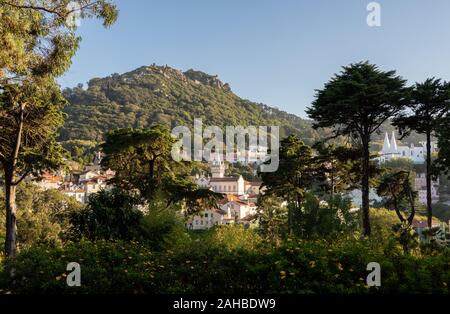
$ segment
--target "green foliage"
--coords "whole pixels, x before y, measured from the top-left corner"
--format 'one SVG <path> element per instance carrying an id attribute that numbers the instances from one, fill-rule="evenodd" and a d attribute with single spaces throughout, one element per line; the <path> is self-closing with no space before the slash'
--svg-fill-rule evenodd
<path id="1" fill-rule="evenodd" d="M 259 225 L 259 230 L 264 240 L 265 240 L 273 245 L 279 245 L 288 233 L 288 210 L 286 206 L 283 206 L 283 199 L 281 198 L 273 197 L 266 195 L 260 199 L 257 210 L 257 221 Z"/>
<path id="2" fill-rule="evenodd" d="M 217 202 L 223 198 L 223 194 L 215 192 L 209 189 L 198 188 L 197 184 L 193 182 L 191 178 L 182 178 L 177 177 L 166 179 L 164 183 L 163 188 L 165 194 L 169 205 L 174 204 L 180 205 L 182 211 L 187 216 L 200 212 L 206 208 L 217 208 Z"/>
<path id="3" fill-rule="evenodd" d="M 349 199 L 343 198 L 340 194 L 351 187 L 359 177 L 360 168 L 359 163 L 352 158 L 357 150 L 347 147 L 319 146 L 317 154 L 295 136 L 290 136 L 281 142 L 279 159 L 280 165 L 277 171 L 272 173 L 262 173 L 263 185 L 267 188 L 258 217 L 261 223 L 262 231 L 271 243 L 279 243 L 280 237 L 279 232 L 285 228 L 281 226 L 284 219 L 283 211 L 287 212 L 287 233 L 303 238 L 329 237 L 341 232 L 353 231 L 356 225 L 356 218 L 350 213 L 351 203 Z M 267 197 L 280 197 L 279 205 L 285 200 L 287 205 L 284 209 L 269 199 L 269 203 L 264 204 Z"/>
<path id="4" fill-rule="evenodd" d="M 436 128 L 440 118 L 449 113 L 450 89 L 450 83 L 441 81 L 440 79 L 430 78 L 421 83 L 416 83 L 413 88 L 411 94 L 412 100 L 408 106 L 408 109 L 394 120 L 394 125 L 400 128 L 401 132 L 408 134 L 412 129 L 419 133 L 426 134 L 433 132 Z"/>
<path id="5" fill-rule="evenodd" d="M 73 213 L 70 219 L 72 226 L 70 233 L 72 239 L 77 240 L 83 237 L 92 240 L 104 239 L 105 240 L 131 240 L 136 239 L 139 235 L 139 228 L 144 214 L 136 207 L 141 203 L 140 198 L 117 188 L 115 188 L 110 191 L 104 190 L 90 196 L 87 207 L 79 212 Z"/>
<path id="6" fill-rule="evenodd" d="M 263 182 L 263 186 L 267 188 L 266 195 L 280 197 L 286 200 L 288 205 L 288 231 L 291 235 L 294 231 L 294 227 L 296 220 L 294 209 L 302 206 L 306 193 L 312 190 L 315 184 L 324 182 L 322 168 L 316 163 L 316 159 L 313 154 L 313 150 L 302 142 L 297 136 L 291 135 L 281 141 L 279 156 L 279 166 L 277 171 L 261 173 Z"/>
<path id="7" fill-rule="evenodd" d="M 253 181 L 258 180 L 260 179 L 256 172 L 256 169 L 250 165 L 244 165 L 240 163 L 235 163 L 237 164 L 228 164 L 228 166 L 225 172 L 225 176 L 230 176 L 237 177 L 241 174 L 245 180 L 249 181 Z"/>
<path id="8" fill-rule="evenodd" d="M 436 136 L 437 134 L 439 150 L 438 157 L 434 166 L 434 173 L 436 176 L 439 172 L 446 174 L 450 180 L 450 113 L 447 116 L 438 120 L 437 123 Z"/>
<path id="9" fill-rule="evenodd" d="M 53 169 L 61 165 L 62 149 L 54 140 L 57 128 L 63 124 L 63 115 L 60 111 L 65 104 L 59 89 L 51 80 L 43 79 L 38 79 L 19 85 L 3 85 L 0 100 L 0 128 L 2 132 L 0 139 L 0 165 L 8 176 L 19 176 L 30 173 L 36 173 L 43 169 Z"/>
<path id="10" fill-rule="evenodd" d="M 4 49 L 0 53 L 0 131 L 0 166 L 4 173 L 6 220 L 5 252 L 9 256 L 14 256 L 17 248 L 17 226 L 16 222 L 17 212 L 15 201 L 16 187 L 28 174 L 60 167 L 62 160 L 62 148 L 55 142 L 56 130 L 62 125 L 63 119 L 61 108 L 65 103 L 55 79 L 67 70 L 78 47 L 80 38 L 75 35 L 76 24 L 70 25 L 70 18 L 74 11 L 69 9 L 67 0 L 28 0 L 8 1 L 0 1 L 0 43 Z M 104 20 L 104 25 L 108 26 L 115 22 L 117 15 L 116 7 L 106 0 L 93 1 L 89 0 L 76 0 L 71 3 L 79 6 L 78 13 L 81 18 L 96 17 Z"/>
<path id="11" fill-rule="evenodd" d="M 409 89 L 405 88 L 406 81 L 400 77 L 395 75 L 395 71 L 382 72 L 376 65 L 365 62 L 360 62 L 343 68 L 342 72 L 334 76 L 329 82 L 325 84 L 324 89 L 317 91 L 316 98 L 311 108 L 306 109 L 309 117 L 315 120 L 313 128 L 333 127 L 335 136 L 343 135 L 357 139 L 360 146 L 361 156 L 361 177 L 363 224 L 364 234 L 369 236 L 371 232 L 370 225 L 369 204 L 370 174 L 370 145 L 372 134 L 377 133 L 382 124 L 402 111 L 409 101 Z"/>
<path id="12" fill-rule="evenodd" d="M 439 123 L 443 117 L 450 113 L 450 83 L 443 82 L 439 79 L 431 78 L 422 83 L 416 83 L 412 91 L 412 101 L 405 112 L 394 120 L 394 124 L 399 127 L 401 131 L 407 133 L 411 130 L 413 130 L 426 135 L 426 166 L 427 204 L 428 226 L 431 230 L 432 220 L 432 200 L 431 196 L 432 174 L 432 151 L 431 147 L 432 135 L 439 127 Z M 434 168 L 435 175 L 438 175 L 439 167 Z"/>
<path id="13" fill-rule="evenodd" d="M 66 241 L 65 234 L 70 229 L 69 220 L 70 214 L 79 212 L 84 206 L 72 198 L 65 195 L 56 190 L 42 190 L 38 187 L 30 183 L 23 183 L 18 186 L 17 197 L 17 204 L 20 209 L 18 213 L 18 249 L 23 250 L 37 244 L 45 244 L 53 246 L 57 245 L 60 246 Z M 4 216 L 4 200 L 3 195 L 0 191 L 0 232 L 3 236 L 5 232 Z"/>
<path id="14" fill-rule="evenodd" d="M 112 180 L 112 183 L 127 190 L 139 190 L 142 196 L 150 199 L 160 185 L 163 177 L 168 175 L 169 169 L 171 149 L 174 141 L 169 131 L 165 126 L 157 125 L 147 129 L 119 129 L 108 133 L 105 143 L 101 144 L 105 156 L 102 162 L 102 167 L 111 169 L 116 172 L 115 176 Z"/>
<path id="15" fill-rule="evenodd" d="M 0 79 L 2 83 L 6 80 L 11 79 L 15 80 L 26 77 L 35 76 L 59 76 L 67 70 L 71 63 L 71 59 L 79 45 L 80 38 L 75 35 L 76 25 L 70 23 L 70 17 L 73 13 L 67 5 L 69 1 L 65 0 L 1 0 L 0 5 L 0 44 L 3 48 L 0 52 Z M 79 5 L 79 12 L 81 18 L 94 17 L 103 19 L 105 27 L 114 23 L 117 18 L 117 11 L 115 6 L 106 0 L 73 0 L 72 3 Z"/>
<path id="16" fill-rule="evenodd" d="M 166 201 L 162 198 L 164 194 L 160 194 L 149 202 L 143 202 L 141 198 L 129 192 L 114 187 L 112 190 L 105 190 L 92 195 L 89 200 L 87 207 L 83 210 L 72 213 L 70 217 L 70 228 L 67 235 L 71 240 L 78 241 L 81 239 L 88 239 L 93 241 L 100 240 L 112 240 L 139 241 L 148 245 L 153 249 L 160 250 L 171 248 L 175 248 L 191 240 L 188 236 L 178 207 L 174 206 L 166 207 Z"/>
<path id="17" fill-rule="evenodd" d="M 48 293 L 57 294 L 88 293 L 92 294 L 105 293 L 191 293 L 195 294 L 226 293 L 262 294 L 305 293 L 332 293 L 336 294 L 349 293 L 365 294 L 372 293 L 449 293 L 450 273 L 450 254 L 448 250 L 431 256 L 403 256 L 391 251 L 386 253 L 373 249 L 370 242 L 351 239 L 343 239 L 332 244 L 324 241 L 300 241 L 291 239 L 278 248 L 270 249 L 263 247 L 246 249 L 239 246 L 234 249 L 213 244 L 209 247 L 200 241 L 195 241 L 175 251 L 155 253 L 138 243 L 110 242 L 101 241 L 70 244 L 63 248 L 36 247 L 21 253 L 17 258 L 7 260 L 3 270 L 0 274 L 0 289 L 14 293 L 41 294 Z M 79 261 L 82 269 L 82 286 L 71 288 L 65 284 L 66 267 L 68 262 Z M 382 271 L 382 287 L 368 287 L 365 282 L 368 272 L 366 268 L 368 263 L 375 261 L 380 263 Z"/>
<path id="18" fill-rule="evenodd" d="M 408 102 L 409 90 L 405 88 L 406 81 L 400 77 L 395 75 L 395 71 L 382 72 L 376 65 L 365 62 L 362 62 L 343 67 L 343 71 L 331 79 L 322 90 L 317 91 L 316 99 L 311 107 L 307 111 L 308 115 L 315 120 L 314 127 L 335 127 L 335 134 L 363 136 L 369 136 L 377 131 L 381 124 L 402 110 Z"/>
<path id="19" fill-rule="evenodd" d="M 294 234 L 303 239 L 331 239 L 335 238 L 339 235 L 353 233 L 358 225 L 358 218 L 356 214 L 350 212 L 351 206 L 351 199 L 337 195 L 327 201 L 322 201 L 311 194 L 307 194 L 305 201 L 300 208 L 293 208 L 294 226 Z"/>
<path id="20" fill-rule="evenodd" d="M 263 184 L 267 189 L 267 194 L 285 198 L 290 203 L 296 203 L 297 206 L 300 206 L 306 192 L 312 189 L 314 184 L 320 182 L 322 173 L 319 165 L 317 164 L 311 148 L 303 143 L 297 136 L 291 135 L 281 141 L 279 156 L 279 167 L 277 171 L 261 173 Z"/>
<path id="21" fill-rule="evenodd" d="M 92 163 L 94 157 L 94 153 L 99 150 L 99 144 L 95 142 L 91 141 L 77 140 L 70 140 L 61 143 L 62 147 L 69 153 L 70 159 L 82 165 L 87 165 Z"/>
<path id="22" fill-rule="evenodd" d="M 175 250 L 183 246 L 188 244 L 191 239 L 187 233 L 182 218 L 176 210 L 177 209 L 170 207 L 162 209 L 150 208 L 143 218 L 140 228 L 140 236 L 142 240 L 155 250 L 160 251 L 167 249 Z"/>
<path id="23" fill-rule="evenodd" d="M 77 243 L 69 243 L 62 248 L 51 248 L 43 246 L 37 246 L 20 254 L 16 259 L 9 259 L 6 263 L 3 271 L 0 275 L 0 289 L 16 293 L 49 294 L 91 294 L 114 293 L 142 293 L 146 291 L 153 291 L 154 284 L 152 278 L 158 270 L 153 260 L 153 255 L 148 248 L 134 242 L 128 243 L 120 241 L 98 241 L 94 242 L 82 241 Z M 66 271 L 67 263 L 76 262 L 81 265 L 82 283 L 81 287 L 69 287 L 66 282 L 68 271 Z"/>
<path id="24" fill-rule="evenodd" d="M 205 240 L 211 245 L 216 246 L 229 251 L 241 250 L 250 251 L 256 251 L 261 248 L 262 244 L 262 240 L 261 238 L 254 229 L 247 228 L 242 225 L 223 225 L 215 227 L 211 230 Z"/>
<path id="25" fill-rule="evenodd" d="M 71 104 L 64 109 L 68 116 L 66 123 L 60 131 L 62 140 L 75 139 L 102 141 L 105 133 L 118 128 L 148 128 L 155 124 L 164 124 L 171 128 L 175 126 L 184 125 L 192 129 L 194 118 L 201 118 L 205 125 L 216 125 L 223 128 L 228 125 L 257 126 L 263 125 L 268 126 L 275 125 L 280 126 L 280 136 L 284 137 L 291 134 L 300 135 L 305 142 L 311 144 L 322 137 L 328 137 L 326 130 L 319 133 L 311 128 L 311 122 L 271 107 L 239 98 L 217 79 L 201 72 L 193 71 L 181 72 L 172 68 L 152 65 L 140 68 L 121 75 L 115 74 L 109 77 L 92 79 L 89 83 L 87 90 L 77 87 L 65 90 L 64 95 Z"/>

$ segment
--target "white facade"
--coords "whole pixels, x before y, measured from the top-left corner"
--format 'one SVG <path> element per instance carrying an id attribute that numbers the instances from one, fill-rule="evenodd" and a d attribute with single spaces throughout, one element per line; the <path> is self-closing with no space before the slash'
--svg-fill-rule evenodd
<path id="1" fill-rule="evenodd" d="M 224 218 L 224 214 L 217 210 L 205 210 L 197 215 L 190 217 L 186 223 L 186 227 L 190 230 L 205 230 L 217 225 L 223 224 Z"/>
<path id="2" fill-rule="evenodd" d="M 85 203 L 86 201 L 86 194 L 84 190 L 63 190 L 62 193 L 77 200 L 77 201 L 81 203 Z"/>
<path id="3" fill-rule="evenodd" d="M 427 202 L 427 197 L 426 178 L 426 174 L 424 173 L 417 173 L 415 179 L 415 189 L 417 190 L 418 194 L 418 199 L 421 204 L 426 204 Z M 432 202 L 434 203 L 438 201 L 439 201 L 439 178 L 437 181 L 433 180 L 431 186 Z"/>
<path id="4" fill-rule="evenodd" d="M 80 178 L 78 179 L 82 182 L 83 181 L 88 181 L 99 176 L 101 172 L 93 171 L 87 170 L 89 171 L 84 171 L 84 172 L 80 174 Z"/>
<path id="5" fill-rule="evenodd" d="M 405 158 L 410 159 L 413 163 L 418 164 L 424 163 L 426 159 L 426 142 L 420 142 L 420 146 L 416 147 L 413 143 L 409 146 L 398 146 L 395 136 L 395 132 L 393 130 L 391 140 L 386 132 L 382 150 L 379 154 L 380 155 L 379 160 L 381 163 L 392 160 L 396 158 Z M 431 144 L 432 152 L 437 151 L 437 146 L 433 141 Z"/>
<path id="6" fill-rule="evenodd" d="M 239 178 L 234 177 L 214 178 L 210 178 L 209 183 L 210 188 L 215 192 L 219 193 L 241 195 L 245 194 L 245 181 L 242 176 L 237 177 Z"/>
<path id="7" fill-rule="evenodd" d="M 227 219 L 238 220 L 240 220 L 256 214 L 257 205 L 256 207 L 256 205 L 252 203 L 239 200 L 234 200 L 229 202 L 228 202 L 221 206 L 222 210 L 227 213 L 226 216 Z"/>
<path id="8" fill-rule="evenodd" d="M 360 189 L 356 189 L 349 192 L 349 196 L 352 200 L 352 204 L 359 207 L 362 206 L 362 192 Z M 373 204 L 374 202 L 378 202 L 382 200 L 382 197 L 379 196 L 374 188 L 371 188 L 369 194 L 369 198 L 370 204 Z"/>

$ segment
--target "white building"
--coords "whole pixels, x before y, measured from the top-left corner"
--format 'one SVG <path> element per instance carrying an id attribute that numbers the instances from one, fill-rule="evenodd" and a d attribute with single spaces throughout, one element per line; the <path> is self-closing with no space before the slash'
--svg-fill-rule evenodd
<path id="1" fill-rule="evenodd" d="M 217 225 L 223 224 L 225 219 L 225 213 L 220 210 L 216 209 L 208 209 L 210 210 L 205 210 L 198 214 L 189 218 L 186 223 L 186 228 L 190 230 L 205 230 Z"/>
<path id="2" fill-rule="evenodd" d="M 378 158 L 381 163 L 397 158 L 405 158 L 410 159 L 413 163 L 418 164 L 424 163 L 426 158 L 426 142 L 420 142 L 420 146 L 416 147 L 413 143 L 409 146 L 398 146 L 395 136 L 395 132 L 393 130 L 392 135 L 390 140 L 387 132 L 385 135 L 385 137 L 382 150 L 379 153 L 380 157 Z M 437 146 L 433 141 L 431 144 L 432 152 L 437 151 Z"/>
<path id="3" fill-rule="evenodd" d="M 256 204 L 250 202 L 250 200 L 237 197 L 233 196 L 227 196 L 220 204 L 220 209 L 226 213 L 226 219 L 237 221 L 247 218 L 256 214 L 256 210 L 257 208 Z"/>
<path id="4" fill-rule="evenodd" d="M 226 166 L 218 154 L 215 159 L 210 163 L 211 177 L 203 176 L 197 176 L 197 185 L 201 188 L 210 189 L 215 192 L 224 194 L 224 198 L 217 204 L 220 209 L 209 209 L 202 212 L 189 218 L 185 226 L 191 230 L 199 230 L 208 229 L 215 225 L 239 223 L 249 224 L 252 216 L 256 213 L 257 208 L 256 204 L 258 196 L 265 191 L 261 188 L 262 182 L 258 181 L 248 182 L 241 175 L 238 177 L 225 177 Z"/>
<path id="5" fill-rule="evenodd" d="M 426 174 L 424 173 L 416 173 L 415 182 L 415 189 L 417 190 L 418 194 L 418 199 L 421 204 L 426 204 L 427 202 L 427 197 L 426 178 Z M 439 201 L 439 179 L 435 180 L 437 181 L 433 180 L 431 186 L 432 202 L 435 203 Z"/>
<path id="6" fill-rule="evenodd" d="M 413 143 L 409 146 L 398 146 L 395 136 L 395 132 L 392 132 L 391 140 L 386 132 L 385 137 L 382 152 L 381 150 L 379 160 L 381 163 L 398 158 L 405 158 L 410 160 L 417 165 L 426 163 L 426 142 L 420 142 L 421 146 L 415 147 Z M 415 189 L 418 193 L 418 199 L 420 203 L 425 204 L 427 203 L 426 174 L 422 172 L 417 172 L 415 179 Z M 432 181 L 431 191 L 432 193 L 432 201 L 436 203 L 439 199 L 439 180 Z M 437 151 L 437 147 L 435 143 L 431 142 L 432 153 Z"/>
<path id="7" fill-rule="evenodd" d="M 61 191 L 64 194 L 75 199 L 79 202 L 81 203 L 85 203 L 87 201 L 86 197 L 86 193 L 85 190 L 81 189 L 66 189 Z"/>
<path id="8" fill-rule="evenodd" d="M 65 179 L 61 176 L 56 175 L 48 173 L 45 173 L 36 179 L 32 177 L 29 179 L 36 185 L 43 189 L 43 190 L 58 189 L 60 188 L 64 180 Z"/>
<path id="9" fill-rule="evenodd" d="M 222 160 L 218 154 L 217 157 L 212 161 L 210 165 L 211 173 L 211 177 L 207 177 L 203 175 L 197 177 L 197 185 L 201 188 L 207 188 L 212 190 L 218 193 L 238 195 L 253 194 L 259 194 L 262 192 L 261 189 L 262 181 L 255 181 L 251 182 L 244 180 L 243 176 L 235 177 L 225 177 L 225 172 L 226 168 L 225 164 Z"/>

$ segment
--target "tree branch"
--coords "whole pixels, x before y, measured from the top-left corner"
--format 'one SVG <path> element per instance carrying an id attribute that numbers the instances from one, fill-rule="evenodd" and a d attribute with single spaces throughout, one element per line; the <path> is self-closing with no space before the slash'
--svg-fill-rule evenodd
<path id="1" fill-rule="evenodd" d="M 16 186 L 18 185 L 29 175 L 30 171 L 26 171 L 20 178 L 19 180 L 14 182 L 15 181 L 11 182 L 11 185 Z"/>

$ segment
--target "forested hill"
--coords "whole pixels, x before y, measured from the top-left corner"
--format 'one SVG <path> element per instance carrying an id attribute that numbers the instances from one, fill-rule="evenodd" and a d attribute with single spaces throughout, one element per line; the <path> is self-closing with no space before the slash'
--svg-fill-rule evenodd
<path id="1" fill-rule="evenodd" d="M 222 82 L 215 76 L 192 70 L 184 72 L 165 66 L 151 65 L 142 67 L 130 72 L 121 75 L 115 74 L 105 78 L 91 79 L 86 90 L 80 86 L 63 91 L 70 104 L 65 109 L 67 116 L 65 125 L 60 131 L 60 140 L 75 139 L 101 141 L 106 131 L 116 128 L 123 128 L 127 127 L 138 128 L 148 127 L 156 123 L 164 123 L 172 127 L 179 125 L 184 125 L 192 127 L 194 118 L 202 118 L 204 125 L 217 125 L 222 127 L 226 125 L 261 126 L 279 125 L 282 136 L 293 133 L 298 135 L 309 144 L 325 136 L 324 131 L 316 131 L 311 128 L 311 122 L 292 114 L 261 104 L 242 99 L 233 93 L 229 85 Z"/>

